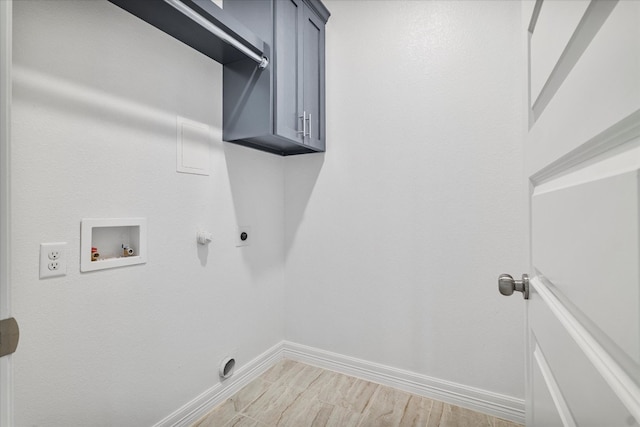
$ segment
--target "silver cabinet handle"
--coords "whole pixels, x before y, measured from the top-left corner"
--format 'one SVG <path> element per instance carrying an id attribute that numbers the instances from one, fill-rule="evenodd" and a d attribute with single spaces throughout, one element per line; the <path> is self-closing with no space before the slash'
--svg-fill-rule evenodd
<path id="1" fill-rule="evenodd" d="M 529 299 L 529 279 L 527 274 L 522 274 L 522 280 L 514 280 L 512 276 L 508 274 L 501 274 L 498 281 L 499 283 L 499 291 L 502 295 L 509 296 L 513 294 L 515 290 L 516 291 L 522 292 L 524 299 Z"/>
<path id="2" fill-rule="evenodd" d="M 297 134 L 302 134 L 303 138 L 304 139 L 307 134 L 306 129 L 306 122 L 307 120 L 306 115 L 306 111 L 303 111 L 303 116 L 298 116 L 299 119 L 302 119 L 303 126 L 303 130 L 302 131 L 298 131 Z"/>
<path id="3" fill-rule="evenodd" d="M 308 128 L 308 132 L 307 136 L 312 137 L 311 134 L 311 114 L 310 112 L 307 119 L 309 123 Z"/>

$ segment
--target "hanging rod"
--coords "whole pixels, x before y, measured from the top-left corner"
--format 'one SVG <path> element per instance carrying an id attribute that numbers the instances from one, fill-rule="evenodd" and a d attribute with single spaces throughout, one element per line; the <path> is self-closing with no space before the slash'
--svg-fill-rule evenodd
<path id="1" fill-rule="evenodd" d="M 269 62 L 268 58 L 262 55 L 257 54 L 224 31 L 202 16 L 201 15 L 178 0 L 163 0 L 168 4 L 201 26 L 226 43 L 234 47 L 259 64 L 258 69 L 264 69 L 268 66 Z"/>

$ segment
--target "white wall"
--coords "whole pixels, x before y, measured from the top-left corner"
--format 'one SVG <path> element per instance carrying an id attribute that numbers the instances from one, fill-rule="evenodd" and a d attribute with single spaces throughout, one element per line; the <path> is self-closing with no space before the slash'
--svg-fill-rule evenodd
<path id="1" fill-rule="evenodd" d="M 217 362 L 234 348 L 240 366 L 283 339 L 517 397 L 523 397 L 522 300 L 498 296 L 496 278 L 500 272 L 522 273 L 526 267 L 525 223 L 521 154 L 519 2 L 440 2 L 326 1 L 332 15 L 327 28 L 327 154 L 282 158 L 220 142 L 213 145 L 211 177 L 175 173 L 175 119 L 177 115 L 221 127 L 221 66 L 105 1 L 14 1 L 13 208 L 13 311 L 21 326 L 20 351 L 14 355 L 16 425 L 151 425 L 217 383 Z M 149 262 L 144 265 L 84 274 L 79 272 L 79 225 L 82 217 L 131 217 L 149 218 Z M 39 242 L 69 241 L 69 269 L 66 278 L 38 280 Z M 252 247 L 234 248 L 236 224 L 252 226 Z M 212 231 L 215 239 L 207 250 L 196 247 L 195 232 L 201 228 Z"/>
<path id="2" fill-rule="evenodd" d="M 497 276 L 503 272 L 518 274 L 526 271 L 526 224 L 521 135 L 520 7 L 519 2 L 491 1 L 369 1 L 326 1 L 332 15 L 327 28 L 327 154 L 289 158 L 285 161 L 286 233 L 286 334 L 287 340 L 519 398 L 524 397 L 523 302 L 519 296 L 504 298 L 497 291 Z"/>
<path id="3" fill-rule="evenodd" d="M 14 5 L 13 204 L 13 309 L 22 331 L 19 351 L 14 355 L 15 426 L 136 426 L 151 425 L 218 383 L 217 362 L 235 348 L 238 368 L 283 339 L 283 158 L 219 142 L 212 146 L 212 173 L 209 177 L 176 173 L 176 115 L 221 128 L 221 66 L 106 1 L 15 1 Z M 79 273 L 79 221 L 84 217 L 140 217 L 148 218 L 149 262 L 144 265 L 87 273 Z M 69 264 L 67 277 L 38 280 L 39 243 L 68 241 Z M 240 249 L 234 246 L 236 224 L 252 226 L 252 246 Z M 209 249 L 198 249 L 194 238 L 199 227 L 214 233 Z"/>

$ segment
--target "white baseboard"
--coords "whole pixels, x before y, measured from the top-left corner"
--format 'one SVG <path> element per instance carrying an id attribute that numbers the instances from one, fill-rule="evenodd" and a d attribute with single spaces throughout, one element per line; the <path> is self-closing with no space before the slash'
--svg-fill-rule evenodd
<path id="1" fill-rule="evenodd" d="M 334 371 L 459 406 L 522 424 L 525 422 L 524 404 L 523 400 L 403 370 L 287 341 L 282 341 L 237 370 L 232 377 L 212 387 L 159 422 L 153 427 L 188 427 L 225 400 L 255 379 L 280 360 L 285 358 L 305 363 Z"/>
<path id="2" fill-rule="evenodd" d="M 524 400 L 468 386 L 434 378 L 408 371 L 387 366 L 295 343 L 284 341 L 282 352 L 284 358 L 298 361 L 395 388 L 415 394 L 463 407 L 500 418 L 523 424 L 525 421 Z"/>
<path id="3" fill-rule="evenodd" d="M 231 377 L 217 384 L 204 392 L 154 425 L 153 427 L 186 427 L 190 426 L 218 405 L 223 402 L 252 381 L 258 377 L 272 366 L 283 357 L 282 354 L 283 342 L 277 344 L 235 371 Z"/>

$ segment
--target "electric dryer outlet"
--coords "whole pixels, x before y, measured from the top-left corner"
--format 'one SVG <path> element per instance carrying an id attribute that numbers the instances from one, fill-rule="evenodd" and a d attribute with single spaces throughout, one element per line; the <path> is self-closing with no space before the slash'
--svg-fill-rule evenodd
<path id="1" fill-rule="evenodd" d="M 239 226 L 237 231 L 236 238 L 236 247 L 238 247 L 249 246 L 251 241 L 251 227 L 249 226 Z"/>

